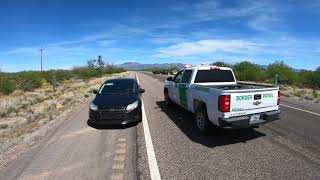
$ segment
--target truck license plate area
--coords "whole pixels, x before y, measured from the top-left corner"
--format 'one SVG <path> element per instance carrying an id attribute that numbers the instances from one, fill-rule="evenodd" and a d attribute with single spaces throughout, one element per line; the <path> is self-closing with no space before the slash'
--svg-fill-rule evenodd
<path id="1" fill-rule="evenodd" d="M 257 115 L 252 115 L 250 118 L 250 124 L 254 124 L 260 121 L 260 114 L 255 114 Z"/>

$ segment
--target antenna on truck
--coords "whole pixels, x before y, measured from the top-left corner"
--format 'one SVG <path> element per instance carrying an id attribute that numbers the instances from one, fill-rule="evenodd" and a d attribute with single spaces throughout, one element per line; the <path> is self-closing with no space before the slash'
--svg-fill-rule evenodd
<path id="1" fill-rule="evenodd" d="M 204 62 L 201 62 L 201 66 L 203 66 L 207 64 L 205 60 Z"/>

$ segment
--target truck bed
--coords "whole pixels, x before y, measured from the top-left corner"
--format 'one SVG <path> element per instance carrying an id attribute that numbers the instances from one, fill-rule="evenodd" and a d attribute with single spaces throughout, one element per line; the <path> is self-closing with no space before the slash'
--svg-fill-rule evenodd
<path id="1" fill-rule="evenodd" d="M 256 89 L 271 88 L 276 86 L 270 85 L 261 85 L 257 84 L 243 83 L 239 83 L 235 85 L 222 85 L 216 86 L 218 85 L 205 86 L 207 87 L 219 89 L 228 90 L 239 90 L 252 89 Z"/>

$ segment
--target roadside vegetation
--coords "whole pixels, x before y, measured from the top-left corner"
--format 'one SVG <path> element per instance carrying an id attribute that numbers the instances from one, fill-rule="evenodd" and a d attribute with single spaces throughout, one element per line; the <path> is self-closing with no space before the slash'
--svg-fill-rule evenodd
<path id="1" fill-rule="evenodd" d="M 211 64 L 214 65 L 227 67 L 231 67 L 236 75 L 238 80 L 243 81 L 255 82 L 271 84 L 275 82 L 276 75 L 278 75 L 281 92 L 284 96 L 294 97 L 320 103 L 320 67 L 314 70 L 296 70 L 286 64 L 282 61 L 277 61 L 273 63 L 263 67 L 257 64 L 251 63 L 253 62 L 244 61 L 239 63 L 233 64 L 222 62 L 215 62 Z"/>
<path id="2" fill-rule="evenodd" d="M 0 73 L 0 118 L 3 118 L 13 114 L 19 114 L 20 110 L 24 109 L 38 103 L 42 103 L 44 101 L 55 98 L 54 96 L 60 97 L 58 96 L 77 90 L 77 88 L 87 88 L 90 83 L 95 79 L 111 74 L 124 72 L 126 70 L 110 65 L 105 65 L 101 55 L 98 59 L 88 60 L 88 66 L 82 67 L 76 67 L 71 70 L 52 70 L 40 72 L 38 71 L 26 71 L 14 73 Z M 32 112 L 33 115 L 37 116 L 37 114 Z M 53 86 L 55 83 L 55 89 Z M 78 85 L 83 87 L 77 87 Z M 54 88 L 56 92 L 53 92 Z M 84 95 L 86 95 L 84 91 Z"/>
<path id="3" fill-rule="evenodd" d="M 97 59 L 93 59 L 88 61 L 88 65 L 83 67 L 75 67 L 70 70 L 52 70 L 40 72 L 41 71 L 25 71 L 21 72 L 11 73 L 0 72 L 0 94 L 7 95 L 11 94 L 16 90 L 27 92 L 31 92 L 40 87 L 46 84 L 52 84 L 53 80 L 59 83 L 73 79 L 87 80 L 94 77 L 101 77 L 106 74 L 108 74 L 124 72 L 125 70 L 117 67 L 113 65 L 106 65 L 103 60 L 101 55 Z"/>
<path id="4" fill-rule="evenodd" d="M 211 64 L 213 65 L 231 67 L 234 71 L 238 79 L 242 81 L 249 81 L 266 82 L 273 83 L 275 80 L 275 76 L 278 75 L 279 77 L 279 84 L 288 85 L 294 85 L 298 87 L 305 87 L 319 89 L 320 87 L 320 67 L 313 71 L 309 70 L 296 70 L 286 64 L 282 61 L 277 61 L 264 67 L 247 61 L 245 61 L 238 63 L 234 64 L 230 64 L 223 62 L 216 62 Z"/>
<path id="5" fill-rule="evenodd" d="M 112 65 L 105 65 L 101 56 L 96 60 L 92 60 L 88 61 L 88 66 L 82 67 L 77 67 L 70 70 L 53 70 L 41 72 L 31 71 L 12 73 L 1 73 L 0 116 L 0 169 L 6 164 L 5 157 L 7 153 L 11 152 L 12 148 L 15 148 L 22 144 L 32 145 L 48 133 L 52 129 L 57 126 L 58 122 L 63 122 L 76 109 L 82 104 L 87 101 L 93 96 L 92 89 L 98 89 L 105 80 L 110 78 L 127 76 L 127 72 Z M 53 77 L 59 83 L 54 94 L 51 82 Z"/>

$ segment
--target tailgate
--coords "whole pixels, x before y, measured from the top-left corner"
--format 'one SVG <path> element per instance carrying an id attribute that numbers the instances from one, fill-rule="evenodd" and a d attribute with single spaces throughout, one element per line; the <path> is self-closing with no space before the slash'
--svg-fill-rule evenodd
<path id="1" fill-rule="evenodd" d="M 270 108 L 274 107 L 275 109 L 277 106 L 278 90 L 274 89 L 272 90 L 259 91 L 243 92 L 232 92 L 230 95 L 230 116 L 237 116 L 246 114 L 250 114 L 259 113 L 265 111 L 270 111 Z"/>

